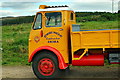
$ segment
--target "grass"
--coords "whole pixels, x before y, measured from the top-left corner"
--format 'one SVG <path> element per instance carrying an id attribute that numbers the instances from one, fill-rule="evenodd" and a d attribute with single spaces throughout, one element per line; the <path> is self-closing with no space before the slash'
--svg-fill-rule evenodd
<path id="1" fill-rule="evenodd" d="M 87 22 L 77 23 L 81 25 L 81 29 L 89 29 L 87 30 L 92 29 L 116 29 L 120 28 L 120 26 L 118 26 L 118 21 L 103 21 L 105 22 L 101 21 L 97 22 L 98 21 L 90 21 L 92 22 Z"/>
<path id="2" fill-rule="evenodd" d="M 27 63 L 28 57 L 28 41 L 29 33 L 31 28 L 31 24 L 21 24 L 17 25 L 13 25 L 9 26 L 10 25 L 4 26 L 2 26 L 2 42 L 3 40 L 2 45 L 3 50 L 2 53 L 2 65 L 29 65 L 28 61 Z"/>
<path id="3" fill-rule="evenodd" d="M 29 33 L 31 29 L 31 23 L 24 23 L 26 24 L 12 25 L 2 26 L 2 49 L 3 47 L 2 54 L 2 65 L 30 65 L 30 63 L 28 63 L 28 41 Z M 99 22 L 92 21 L 92 22 L 77 23 L 81 25 L 81 29 L 116 29 L 118 28 L 118 24 L 117 21 L 113 21 Z M 106 65 L 108 65 L 107 62 Z"/>

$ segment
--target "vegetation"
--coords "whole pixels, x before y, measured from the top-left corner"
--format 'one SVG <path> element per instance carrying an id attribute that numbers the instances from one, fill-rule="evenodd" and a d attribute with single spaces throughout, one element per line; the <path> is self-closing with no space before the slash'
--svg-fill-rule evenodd
<path id="1" fill-rule="evenodd" d="M 28 23 L 32 23 L 34 19 L 34 16 L 22 16 L 20 17 L 4 17 L 0 20 L 2 20 L 2 25 L 8 25 L 19 24 Z"/>
<path id="2" fill-rule="evenodd" d="M 80 24 L 80 28 L 83 29 L 91 30 L 92 29 L 120 29 L 120 26 L 118 26 L 118 21 L 92 21 L 88 22 L 81 22 L 77 23 Z"/>
<path id="3" fill-rule="evenodd" d="M 13 25 L 3 26 L 2 29 L 2 42 L 3 40 L 2 45 L 3 50 L 2 53 L 2 61 L 3 59 L 2 64 L 5 65 L 29 65 L 28 61 L 27 63 L 28 57 L 28 40 L 29 34 L 31 27 L 31 23 L 27 23 L 25 24 Z"/>
<path id="4" fill-rule="evenodd" d="M 76 15 L 76 20 L 77 22 L 81 22 L 96 21 L 114 21 L 118 20 L 118 15 L 120 15 L 120 14 L 116 13 L 102 12 L 77 12 L 75 13 Z M 14 17 L 4 17 L 0 19 L 1 21 L 2 19 L 2 25 L 8 25 L 17 24 L 28 23 L 32 23 L 34 19 L 34 15 L 32 16 L 28 16 Z"/>
<path id="5" fill-rule="evenodd" d="M 19 21 L 19 19 L 17 24 L 16 20 L 17 21 L 16 19 L 18 18 L 3 18 L 3 23 L 4 23 L 3 25 L 5 26 L 0 27 L 1 29 L 2 27 L 2 49 L 3 47 L 2 54 L 2 65 L 30 65 L 30 63 L 28 63 L 28 44 L 29 34 L 31 27 L 32 24 L 31 23 L 33 19 L 32 16 L 30 22 L 28 21 L 29 22 L 25 22 L 24 23 L 24 18 L 27 18 L 27 17 L 22 18 L 21 16 L 21 18 L 17 17 L 22 20 Z M 104 19 L 107 21 L 89 21 L 88 19 L 91 19 L 89 18 L 87 19 L 86 17 L 86 16 L 90 16 L 91 15 L 87 15 L 91 13 L 81 14 L 81 15 L 77 13 L 76 14 L 77 18 L 84 16 L 83 17 L 85 18 L 79 20 L 78 18 L 77 21 L 78 19 L 77 23 L 81 25 L 81 29 L 116 29 L 118 28 L 118 24 L 117 19 L 112 20 L 110 19 Z M 97 12 L 94 16 L 98 14 Z M 86 21 L 84 21 L 82 20 L 86 19 Z M 117 15 L 116 12 L 115 15 Z M 101 14 L 103 13 L 98 13 Z M 112 15 L 114 14 L 109 14 Z M 10 20 L 13 19 L 12 21 Z M 25 20 L 26 21 L 28 19 Z M 22 21 L 23 19 L 23 23 Z M 5 21 L 7 22 L 4 22 Z M 80 21 L 82 22 L 79 22 Z"/>
<path id="6" fill-rule="evenodd" d="M 76 12 L 76 14 L 77 20 L 76 18 L 77 22 L 81 22 L 92 21 L 114 21 L 118 20 L 118 13 L 114 13 L 104 12 Z"/>

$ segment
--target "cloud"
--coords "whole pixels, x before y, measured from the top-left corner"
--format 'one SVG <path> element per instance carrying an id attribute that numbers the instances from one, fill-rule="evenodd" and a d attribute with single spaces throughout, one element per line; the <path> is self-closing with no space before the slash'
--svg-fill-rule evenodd
<path id="1" fill-rule="evenodd" d="M 27 16 L 25 15 L 29 16 L 27 15 L 31 16 L 29 15 L 35 15 L 36 11 L 33 11 L 29 10 L 25 12 L 18 11 L 16 12 L 17 11 L 7 10 L 0 10 L 0 17 L 13 16 L 15 17 L 20 16 Z"/>
<path id="2" fill-rule="evenodd" d="M 108 8 L 110 7 L 110 3 L 106 2 L 108 3 L 100 2 L 96 3 L 98 2 L 89 3 L 91 2 L 87 3 L 89 2 L 83 3 L 84 2 L 80 3 L 75 3 L 71 6 L 77 9 L 78 9 L 82 10 L 80 9 L 86 10 L 84 9 L 92 10 L 90 9 L 94 10 L 98 10 Z"/>
<path id="3" fill-rule="evenodd" d="M 60 0 L 58 1 L 60 2 L 57 2 L 58 0 L 54 0 L 51 1 L 57 1 L 55 2 L 49 2 L 50 1 L 52 0 L 48 0 L 45 1 L 49 1 L 47 2 L 2 2 L 2 5 L 0 2 L 0 7 L 1 11 L 0 9 L 0 14 L 3 14 L 1 15 L 0 16 L 24 16 L 31 15 L 35 15 L 35 13 L 39 11 L 38 7 L 40 6 L 38 5 L 50 5 L 48 6 L 55 5 L 53 6 L 60 5 L 67 5 L 75 11 L 82 11 L 80 12 L 87 11 L 105 11 L 109 12 L 113 11 L 110 9 L 112 8 L 111 1 L 106 0 L 102 1 L 104 0 L 83 0 L 85 1 L 81 0 L 71 0 L 75 2 L 69 2 L 71 1 L 67 2 L 64 2 L 69 0 Z M 118 2 L 115 0 L 113 1 L 115 1 L 114 4 L 114 12 L 117 12 L 118 8 Z M 16 1 L 17 0 L 10 0 L 12 1 Z M 18 0 L 18 1 L 22 1 L 23 0 Z M 119 8 L 120 10 L 120 6 L 119 4 Z M 8 0 L 4 0 L 6 1 Z M 33 0 L 35 1 L 37 0 Z M 24 0 L 25 1 L 27 0 Z"/>
<path id="4" fill-rule="evenodd" d="M 10 16 L 11 15 L 15 15 L 15 13 L 9 10 L 0 10 L 0 15 L 1 13 L 0 17 L 8 15 Z"/>
<path id="5" fill-rule="evenodd" d="M 3 0 L 0 2 L 43 2 L 43 0 Z M 44 0 L 44 2 L 45 2 L 45 1 Z"/>
<path id="6" fill-rule="evenodd" d="M 118 10 L 120 10 L 120 2 L 119 0 L 118 6 Z"/>
<path id="7" fill-rule="evenodd" d="M 22 16 L 31 15 L 35 15 L 35 14 L 38 10 L 39 5 L 35 2 L 3 2 L 1 6 L 0 7 L 1 11 L 0 9 L 0 17 L 9 16 Z"/>
<path id="8" fill-rule="evenodd" d="M 111 2 L 78 2 L 74 3 L 70 4 L 70 5 L 73 10 L 82 11 L 104 11 L 111 12 L 112 5 Z M 118 8 L 118 4 L 116 2 L 114 5 L 114 11 L 115 11 L 119 10 L 116 8 Z"/>
<path id="9" fill-rule="evenodd" d="M 29 9 L 33 8 L 34 5 L 35 7 L 35 3 L 33 2 L 3 2 L 1 6 L 3 8 L 16 9 L 16 10 L 25 9 Z"/>
<path id="10" fill-rule="evenodd" d="M 107 2 L 112 1 L 112 0 L 3 0 L 0 2 Z M 113 0 L 119 2 L 118 1 L 120 0 Z"/>

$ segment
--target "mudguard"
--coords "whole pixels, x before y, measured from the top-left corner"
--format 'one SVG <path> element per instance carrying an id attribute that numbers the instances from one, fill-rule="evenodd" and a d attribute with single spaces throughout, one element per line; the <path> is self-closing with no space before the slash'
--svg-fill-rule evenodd
<path id="1" fill-rule="evenodd" d="M 68 66 L 69 65 L 65 63 L 63 58 L 60 52 L 56 49 L 52 47 L 48 46 L 43 46 L 41 47 L 40 47 L 33 51 L 31 55 L 29 57 L 28 62 L 32 62 L 32 60 L 34 56 L 38 51 L 45 50 L 51 51 L 57 56 L 59 64 L 59 68 L 62 69 L 66 69 Z"/>

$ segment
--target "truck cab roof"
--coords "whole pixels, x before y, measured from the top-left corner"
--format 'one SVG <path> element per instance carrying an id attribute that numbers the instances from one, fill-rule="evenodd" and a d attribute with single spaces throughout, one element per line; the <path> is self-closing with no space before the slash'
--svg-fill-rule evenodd
<path id="1" fill-rule="evenodd" d="M 58 11 L 65 10 L 74 11 L 71 9 L 67 6 L 52 6 L 40 5 L 39 9 L 41 9 L 38 11 Z"/>

